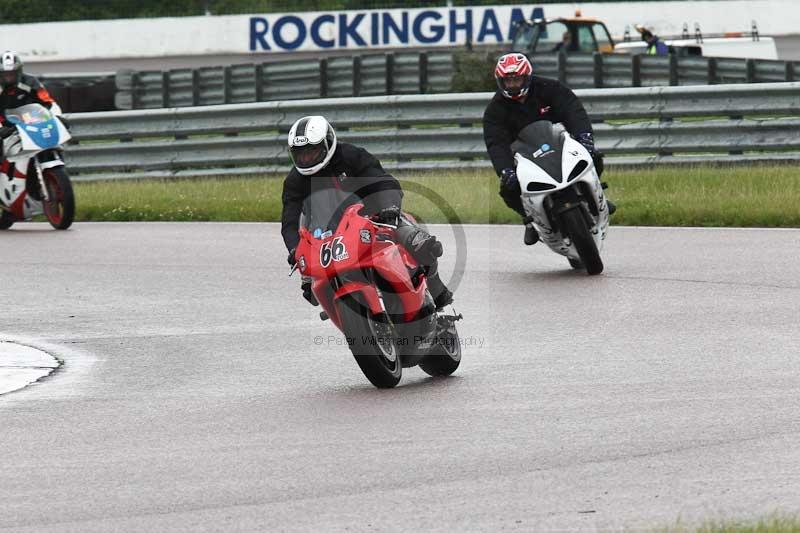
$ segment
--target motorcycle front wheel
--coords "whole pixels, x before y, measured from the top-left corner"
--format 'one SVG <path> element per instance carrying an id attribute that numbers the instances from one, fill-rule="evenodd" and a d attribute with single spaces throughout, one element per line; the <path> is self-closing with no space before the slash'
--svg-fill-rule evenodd
<path id="1" fill-rule="evenodd" d="M 370 313 L 369 308 L 352 298 L 343 298 L 337 302 L 343 331 L 352 354 L 363 373 L 374 386 L 380 388 L 392 388 L 398 384 L 402 375 L 402 363 L 398 348 L 394 326 L 387 318 L 375 316 Z"/>
<path id="2" fill-rule="evenodd" d="M 588 274 L 593 275 L 599 274 L 603 271 L 604 266 L 595 242 L 592 236 L 582 212 L 577 208 L 573 208 L 562 213 L 560 221 L 563 232 L 569 236 L 573 243 Z"/>
<path id="3" fill-rule="evenodd" d="M 49 222 L 55 229 L 64 230 L 70 227 L 74 219 L 75 211 L 75 204 L 74 195 L 70 180 L 64 167 L 55 167 L 43 170 L 43 176 L 49 200 L 42 202 L 45 216 Z"/>

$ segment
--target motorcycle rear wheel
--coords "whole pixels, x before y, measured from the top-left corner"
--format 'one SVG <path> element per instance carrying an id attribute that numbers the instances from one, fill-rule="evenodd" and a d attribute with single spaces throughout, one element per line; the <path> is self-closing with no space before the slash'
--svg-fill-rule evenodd
<path id="1" fill-rule="evenodd" d="M 604 267 L 601 257 L 582 212 L 579 209 L 575 208 L 566 211 L 561 214 L 561 224 L 562 228 L 572 241 L 589 275 L 595 275 L 599 274 L 603 271 Z"/>
<path id="2" fill-rule="evenodd" d="M 42 201 L 45 216 L 49 222 L 55 229 L 64 230 L 70 227 L 74 219 L 75 211 L 75 203 L 73 190 L 68 175 L 63 167 L 55 167 L 43 170 L 43 176 L 49 199 Z"/>
<path id="3" fill-rule="evenodd" d="M 436 345 L 429 354 L 420 361 L 419 366 L 422 370 L 431 376 L 447 376 L 452 374 L 459 367 L 461 359 L 461 346 L 460 339 L 455 324 L 447 320 L 447 324 L 441 323 L 442 328 L 438 336 Z"/>
<path id="4" fill-rule="evenodd" d="M 393 324 L 387 319 L 371 315 L 369 308 L 352 298 L 343 298 L 338 304 L 342 327 L 352 354 L 367 379 L 377 388 L 393 388 L 398 384 L 402 376 L 402 364 Z"/>

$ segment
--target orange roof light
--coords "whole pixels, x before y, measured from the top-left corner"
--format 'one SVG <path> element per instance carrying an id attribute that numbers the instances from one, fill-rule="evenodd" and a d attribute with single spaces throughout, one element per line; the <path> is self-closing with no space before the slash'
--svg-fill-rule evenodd
<path id="1" fill-rule="evenodd" d="M 575 17 L 581 17 L 582 14 L 580 9 L 576 9 L 575 12 Z"/>

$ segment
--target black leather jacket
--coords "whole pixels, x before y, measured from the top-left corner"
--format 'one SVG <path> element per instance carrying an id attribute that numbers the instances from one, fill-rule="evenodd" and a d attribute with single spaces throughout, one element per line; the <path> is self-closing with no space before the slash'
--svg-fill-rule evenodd
<path id="1" fill-rule="evenodd" d="M 494 96 L 485 110 L 483 118 L 484 138 L 489 155 L 498 176 L 504 168 L 515 168 L 511 145 L 524 127 L 538 120 L 547 120 L 554 123 L 561 122 L 569 133 L 576 136 L 582 133 L 593 133 L 591 122 L 582 104 L 571 90 L 554 79 L 533 76 L 530 91 L 524 101 L 517 101 L 507 98 L 499 90 Z"/>
<path id="2" fill-rule="evenodd" d="M 0 124 L 5 124 L 5 109 L 13 109 L 25 105 L 33 103 L 38 103 L 49 109 L 54 103 L 53 99 L 45 88 L 38 79 L 31 75 L 23 74 L 20 80 L 15 86 L 4 88 L 0 85 Z"/>
<path id="3" fill-rule="evenodd" d="M 399 182 L 384 170 L 379 161 L 364 149 L 347 143 L 338 142 L 336 150 L 329 164 L 316 174 L 309 176 L 301 175 L 294 167 L 284 180 L 282 199 L 283 204 L 281 233 L 288 251 L 296 247 L 299 241 L 298 231 L 300 217 L 304 201 L 312 192 L 326 188 L 336 188 L 346 193 L 354 195 L 353 199 L 364 203 L 366 214 L 378 213 L 381 209 L 393 206 L 400 207 L 403 195 Z"/>

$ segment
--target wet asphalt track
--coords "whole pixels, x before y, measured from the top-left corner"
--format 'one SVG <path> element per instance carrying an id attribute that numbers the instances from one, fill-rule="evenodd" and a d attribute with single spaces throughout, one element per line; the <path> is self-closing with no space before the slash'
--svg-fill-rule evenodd
<path id="1" fill-rule="evenodd" d="M 64 234 L 31 223 L 1 234 L 4 312 L 0 338 L 16 337 L 56 353 L 66 364 L 39 384 L 0 398 L 0 531 L 113 531 L 394 530 L 529 530 L 659 526 L 705 519 L 800 511 L 800 268 L 797 263 L 800 230 L 724 230 L 612 228 L 606 251 L 607 273 L 593 279 L 566 269 L 566 262 L 538 246 L 523 248 L 520 227 L 467 227 L 467 261 L 457 300 L 465 346 L 462 367 L 450 380 L 431 380 L 416 368 L 407 371 L 400 388 L 381 392 L 369 386 L 329 323 L 322 323 L 300 296 L 296 279 L 289 279 L 277 227 L 263 224 L 79 224 Z M 454 270 L 452 236 L 441 226 L 436 231 L 449 246 L 443 270 Z"/>

